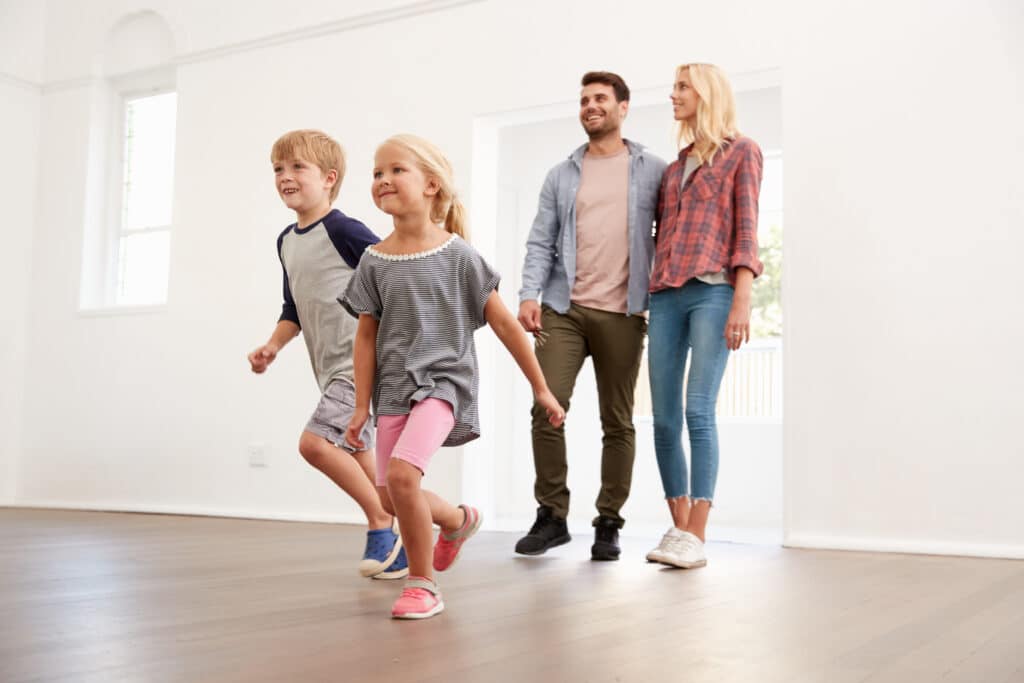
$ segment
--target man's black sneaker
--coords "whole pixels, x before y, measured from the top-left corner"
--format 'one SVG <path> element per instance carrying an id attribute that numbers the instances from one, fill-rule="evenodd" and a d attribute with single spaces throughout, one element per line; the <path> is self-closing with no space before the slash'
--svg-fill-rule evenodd
<path id="1" fill-rule="evenodd" d="M 621 550 L 619 544 L 619 522 L 609 517 L 599 516 L 592 522 L 595 529 L 595 540 L 591 550 L 593 561 L 611 561 L 618 560 Z"/>
<path id="2" fill-rule="evenodd" d="M 544 553 L 549 549 L 569 542 L 571 538 L 565 520 L 554 517 L 551 507 L 539 506 L 537 513 L 537 517 L 535 522 L 528 533 L 518 541 L 515 547 L 515 552 L 524 555 L 539 555 Z"/>

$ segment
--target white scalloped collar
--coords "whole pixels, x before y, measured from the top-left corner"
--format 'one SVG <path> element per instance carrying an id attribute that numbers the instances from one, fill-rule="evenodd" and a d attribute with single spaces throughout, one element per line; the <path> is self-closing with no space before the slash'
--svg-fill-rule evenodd
<path id="1" fill-rule="evenodd" d="M 387 254 L 377 251 L 372 245 L 366 247 L 365 252 L 383 260 L 390 261 L 404 261 L 417 259 L 431 256 L 444 250 L 458 237 L 453 232 L 445 242 L 430 250 L 408 254 Z"/>

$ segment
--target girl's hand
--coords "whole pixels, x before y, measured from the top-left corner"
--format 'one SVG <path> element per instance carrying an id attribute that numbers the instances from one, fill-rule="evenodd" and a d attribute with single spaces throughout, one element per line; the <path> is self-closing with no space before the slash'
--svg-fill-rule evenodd
<path id="1" fill-rule="evenodd" d="M 345 433 L 345 441 L 354 447 L 358 451 L 366 450 L 366 445 L 359 437 L 369 417 L 369 411 L 365 408 L 361 409 L 357 407 L 355 410 Z"/>
<path id="2" fill-rule="evenodd" d="M 535 398 L 538 404 L 545 408 L 551 425 L 557 427 L 563 424 L 565 417 L 565 412 L 560 404 L 551 392 L 547 388 L 541 392 L 537 393 Z"/>
<path id="3" fill-rule="evenodd" d="M 734 298 L 727 320 L 724 332 L 727 348 L 734 351 L 740 348 L 742 343 L 749 342 L 750 334 L 750 303 Z"/>

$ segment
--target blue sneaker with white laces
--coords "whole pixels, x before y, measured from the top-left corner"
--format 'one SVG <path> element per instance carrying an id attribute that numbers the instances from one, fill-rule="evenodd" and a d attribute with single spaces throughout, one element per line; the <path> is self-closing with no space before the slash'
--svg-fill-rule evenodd
<path id="1" fill-rule="evenodd" d="M 365 577 L 373 577 L 387 571 L 396 560 L 401 552 L 404 558 L 401 538 L 398 530 L 397 519 L 394 519 L 391 528 L 371 530 L 367 531 L 367 539 L 363 557 L 359 565 L 359 573 Z"/>
<path id="2" fill-rule="evenodd" d="M 408 563 L 404 547 L 402 547 L 399 552 L 395 560 L 388 568 L 381 572 L 372 576 L 373 579 L 382 580 L 387 580 L 402 579 L 408 576 L 409 572 Z"/>

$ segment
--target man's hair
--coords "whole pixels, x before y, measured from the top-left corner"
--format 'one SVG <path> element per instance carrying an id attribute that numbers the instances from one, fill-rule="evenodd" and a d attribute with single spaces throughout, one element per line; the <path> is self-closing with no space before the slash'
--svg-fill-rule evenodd
<path id="1" fill-rule="evenodd" d="M 334 202 L 338 196 L 346 168 L 346 162 L 344 152 L 339 143 L 322 131 L 309 129 L 289 131 L 283 135 L 274 143 L 271 153 L 271 162 L 275 163 L 290 159 L 301 158 L 318 166 L 325 176 L 332 169 L 337 172 L 337 180 L 330 192 L 330 201 Z"/>
<path id="2" fill-rule="evenodd" d="M 582 87 L 595 83 L 604 84 L 613 88 L 617 102 L 629 101 L 630 97 L 630 91 L 624 80 L 618 75 L 614 73 L 605 71 L 591 71 L 583 75 L 581 82 Z"/>

